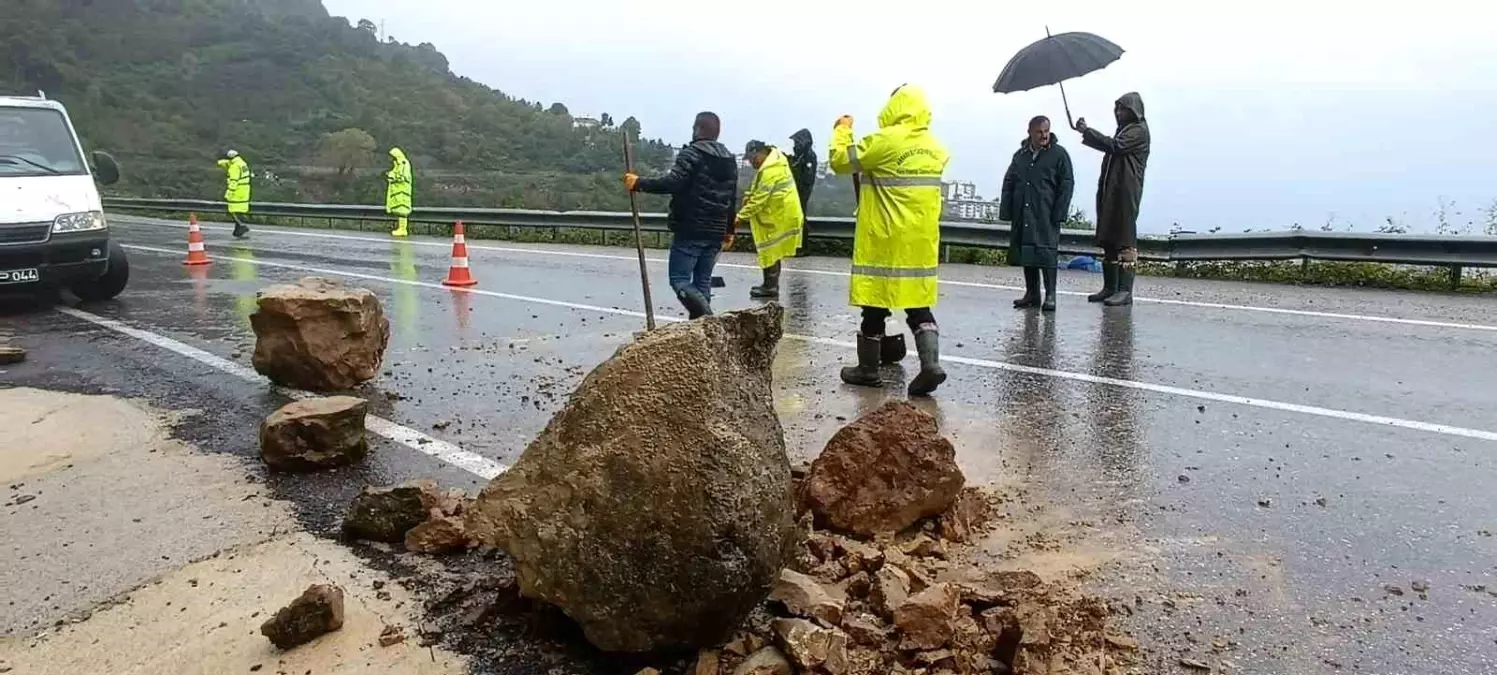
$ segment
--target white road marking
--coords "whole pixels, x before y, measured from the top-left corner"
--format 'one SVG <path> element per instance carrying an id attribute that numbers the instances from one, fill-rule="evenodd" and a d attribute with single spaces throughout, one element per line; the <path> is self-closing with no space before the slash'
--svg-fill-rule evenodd
<path id="1" fill-rule="evenodd" d="M 366 429 L 371 432 L 485 479 L 491 479 L 507 470 L 507 466 L 466 450 L 454 444 L 431 437 L 419 431 L 373 415 L 366 415 Z M 270 384 L 267 380 L 253 369 L 220 357 L 198 348 L 159 334 L 133 327 L 119 321 L 69 307 L 57 307 L 58 312 L 80 319 L 176 353 L 237 377 L 259 384 Z M 295 400 L 319 396 L 309 392 L 283 387 L 274 388 Z"/>
<path id="2" fill-rule="evenodd" d="M 1451 436 L 1497 441 L 1497 432 L 1264 399 L 1035 367 L 1001 361 L 949 355 L 943 355 L 943 361 L 986 368 L 1159 393 L 1189 398 L 1387 426 Z M 475 288 L 449 288 L 436 283 L 406 280 L 361 273 L 256 259 L 242 262 L 308 272 L 488 296 L 530 303 L 609 314 L 643 318 L 644 312 L 498 292 Z M 827 338 L 786 333 L 785 338 L 822 345 L 850 349 L 857 348 L 854 343 Z M 178 251 L 167 249 L 126 244 L 124 248 L 168 255 L 179 255 Z M 673 322 L 685 320 L 679 317 L 657 316 L 657 320 Z"/>
<path id="3" fill-rule="evenodd" d="M 1232 304 L 1143 297 L 1134 295 L 1135 302 L 1160 304 L 1235 311 L 1245 311 L 1283 315 L 1440 328 L 1448 328 L 1497 332 L 1497 325 L 1478 324 L 1371 315 Z M 630 256 L 470 244 L 466 246 L 471 250 L 637 262 L 637 256 Z M 378 243 L 389 243 L 390 239 L 308 232 L 276 228 L 273 232 L 281 235 Z M 944 285 L 997 290 L 1025 290 L 1016 286 L 942 279 L 940 283 Z M 849 272 L 785 267 L 787 273 L 841 277 L 849 277 Z M 451 243 L 404 240 L 411 244 L 431 247 L 448 248 Z M 721 267 L 759 271 L 758 265 L 717 263 Z M 186 228 L 180 224 L 140 220 L 145 224 L 164 227 Z M 1060 295 L 1087 296 L 1089 292 L 1059 291 Z M 232 231 L 227 227 L 212 227 L 206 225 L 201 228 L 225 232 Z M 646 258 L 650 263 L 667 264 L 666 259 Z"/>

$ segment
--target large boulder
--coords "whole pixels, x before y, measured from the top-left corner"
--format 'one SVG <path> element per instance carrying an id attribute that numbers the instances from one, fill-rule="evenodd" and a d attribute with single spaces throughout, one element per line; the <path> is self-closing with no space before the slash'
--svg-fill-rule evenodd
<path id="1" fill-rule="evenodd" d="M 767 594 L 774 579 L 793 555 L 796 542 L 789 468 L 780 424 L 771 400 L 771 362 L 781 331 L 782 308 L 772 305 L 667 326 L 644 334 L 593 370 L 510 470 L 491 481 L 467 512 L 469 531 L 479 542 L 499 546 L 511 555 L 523 594 L 556 605 L 578 622 L 592 643 L 607 651 L 643 651 L 670 646 L 718 645 Z"/>
<path id="2" fill-rule="evenodd" d="M 375 294 L 367 289 L 351 289 L 334 280 L 308 276 L 297 283 L 271 286 L 258 294 L 258 310 L 249 317 L 257 339 L 252 361 L 254 368 L 277 384 L 314 391 L 336 391 L 347 390 L 378 375 L 389 338 L 389 323 Z"/>
<path id="3" fill-rule="evenodd" d="M 345 396 L 302 399 L 286 405 L 274 412 L 263 421 L 260 431 L 261 457 L 270 468 L 285 471 L 310 471 L 347 465 L 363 460 L 369 450 L 365 432 L 365 420 L 368 406 L 364 399 Z"/>
<path id="4" fill-rule="evenodd" d="M 953 503 L 964 486 L 964 476 L 955 461 L 955 451 L 951 442 L 940 434 L 934 418 L 905 401 L 891 401 L 838 430 L 812 465 L 800 490 L 814 515 L 836 529 L 865 536 L 902 531 L 921 518 L 942 514 Z"/>

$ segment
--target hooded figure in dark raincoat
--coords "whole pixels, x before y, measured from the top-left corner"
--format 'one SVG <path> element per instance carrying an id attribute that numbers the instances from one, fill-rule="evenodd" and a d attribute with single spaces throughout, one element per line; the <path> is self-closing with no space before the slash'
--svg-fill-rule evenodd
<path id="1" fill-rule="evenodd" d="M 813 145 L 813 138 L 809 129 L 802 129 L 792 134 L 793 150 L 788 158 L 798 193 L 803 215 L 809 217 L 809 202 L 815 183 L 818 167 L 818 160 Z M 803 226 L 802 241 L 809 235 L 809 229 Z"/>
<path id="2" fill-rule="evenodd" d="M 1008 254 L 1009 262 L 1024 267 L 1025 295 L 1013 303 L 1016 308 L 1041 306 L 1043 311 L 1055 311 L 1057 253 L 1061 227 L 1068 217 L 1074 189 L 1074 171 L 1068 154 L 1051 131 L 1049 118 L 1038 116 L 1029 122 L 1029 134 L 1021 143 L 1005 175 L 1001 191 L 999 219 L 1012 224 Z M 1041 278 L 1044 282 L 1043 304 L 1039 292 Z"/>
<path id="3" fill-rule="evenodd" d="M 1101 292 L 1088 296 L 1088 300 L 1112 306 L 1132 304 L 1133 266 L 1137 259 L 1137 224 L 1147 163 L 1150 152 L 1150 132 L 1145 116 L 1144 104 L 1139 94 L 1130 92 L 1119 98 L 1115 105 L 1115 115 L 1118 125 L 1117 133 L 1111 137 L 1086 126 L 1084 119 L 1078 120 L 1077 128 L 1081 131 L 1084 145 L 1105 153 L 1102 165 L 1097 196 L 1096 244 L 1104 250 L 1104 287 Z"/>

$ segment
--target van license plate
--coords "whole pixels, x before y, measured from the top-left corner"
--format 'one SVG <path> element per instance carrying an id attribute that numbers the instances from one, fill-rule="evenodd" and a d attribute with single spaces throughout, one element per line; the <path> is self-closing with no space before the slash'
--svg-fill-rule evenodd
<path id="1" fill-rule="evenodd" d="M 25 268 L 27 269 L 5 270 L 0 270 L 0 284 L 8 284 L 38 282 L 40 278 L 38 269 L 34 268 Z"/>

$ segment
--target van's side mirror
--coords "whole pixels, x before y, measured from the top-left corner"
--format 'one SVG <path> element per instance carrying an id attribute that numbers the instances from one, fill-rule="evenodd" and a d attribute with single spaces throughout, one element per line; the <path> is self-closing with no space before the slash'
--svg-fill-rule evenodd
<path id="1" fill-rule="evenodd" d="M 97 182 L 102 185 L 112 185 L 118 182 L 120 178 L 120 168 L 116 160 L 110 154 L 100 151 L 94 151 L 92 155 L 94 166 L 93 174 Z"/>

